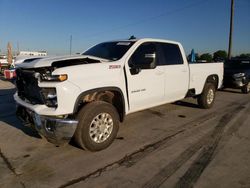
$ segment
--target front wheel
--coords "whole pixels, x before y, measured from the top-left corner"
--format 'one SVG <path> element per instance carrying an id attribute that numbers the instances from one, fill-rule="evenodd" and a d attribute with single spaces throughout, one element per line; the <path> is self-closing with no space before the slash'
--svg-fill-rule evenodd
<path id="1" fill-rule="evenodd" d="M 250 81 L 249 83 L 243 86 L 241 90 L 242 90 L 242 93 L 248 94 L 250 91 Z"/>
<path id="2" fill-rule="evenodd" d="M 206 83 L 204 87 L 203 91 L 200 96 L 199 94 L 198 101 L 198 103 L 201 108 L 203 108 L 207 109 L 212 107 L 214 103 L 215 97 L 215 88 L 214 84 L 210 83 Z"/>
<path id="3" fill-rule="evenodd" d="M 79 112 L 77 116 L 79 123 L 74 136 L 76 143 L 81 147 L 88 150 L 93 151 L 98 151 L 106 148 L 113 142 L 116 137 L 119 127 L 119 116 L 116 110 L 113 105 L 102 101 L 95 101 L 97 102 L 92 102 L 85 105 Z"/>

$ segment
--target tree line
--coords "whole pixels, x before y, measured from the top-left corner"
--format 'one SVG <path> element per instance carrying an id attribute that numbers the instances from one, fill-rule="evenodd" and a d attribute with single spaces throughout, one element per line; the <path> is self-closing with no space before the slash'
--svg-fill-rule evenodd
<path id="1" fill-rule="evenodd" d="M 225 61 L 227 59 L 228 55 L 226 51 L 224 50 L 219 50 L 217 51 L 212 54 L 208 53 L 204 53 L 200 55 L 197 53 L 195 53 L 195 57 L 196 61 L 201 62 L 211 62 L 216 61 L 214 62 Z M 243 59 L 250 58 L 250 53 L 243 53 L 239 55 L 232 58 L 239 58 Z M 190 60 L 191 62 L 191 53 L 190 53 L 187 58 L 189 62 Z"/>

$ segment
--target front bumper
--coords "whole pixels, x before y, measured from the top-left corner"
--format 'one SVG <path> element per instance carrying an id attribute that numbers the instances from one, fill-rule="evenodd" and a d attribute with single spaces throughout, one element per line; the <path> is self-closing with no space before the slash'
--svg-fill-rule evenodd
<path id="1" fill-rule="evenodd" d="M 234 79 L 233 84 L 234 87 L 236 88 L 240 88 L 244 86 L 245 85 L 242 79 L 241 78 L 239 79 Z"/>
<path id="2" fill-rule="evenodd" d="M 43 136 L 49 141 L 55 144 L 60 144 L 70 140 L 73 136 L 75 131 L 78 124 L 78 121 L 70 119 L 64 119 L 46 116 L 42 116 L 22 106 L 17 106 L 17 111 L 16 113 L 18 117 L 25 125 L 35 129 L 39 134 Z"/>
<path id="3" fill-rule="evenodd" d="M 224 84 L 226 87 L 235 88 L 241 88 L 248 83 L 246 79 L 246 77 L 242 77 L 236 78 L 231 77 L 229 78 L 225 78 L 224 80 Z"/>

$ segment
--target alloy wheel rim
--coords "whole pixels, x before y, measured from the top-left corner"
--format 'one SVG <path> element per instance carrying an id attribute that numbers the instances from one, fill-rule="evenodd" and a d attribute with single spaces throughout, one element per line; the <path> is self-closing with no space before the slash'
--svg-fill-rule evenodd
<path id="1" fill-rule="evenodd" d="M 89 130 L 89 135 L 92 141 L 93 141 L 96 143 L 101 143 L 107 140 L 110 136 L 112 132 L 113 128 L 113 120 L 110 114 L 106 113 L 101 113 L 94 117 L 90 125 Z"/>
<path id="2" fill-rule="evenodd" d="M 209 89 L 207 96 L 207 103 L 210 104 L 213 102 L 214 98 L 214 91 L 211 89 Z"/>

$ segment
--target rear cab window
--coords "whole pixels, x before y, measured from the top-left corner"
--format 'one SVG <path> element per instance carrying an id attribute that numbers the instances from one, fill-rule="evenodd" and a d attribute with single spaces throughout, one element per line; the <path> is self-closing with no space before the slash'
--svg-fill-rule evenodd
<path id="1" fill-rule="evenodd" d="M 158 63 L 158 65 L 180 65 L 184 63 L 183 60 L 183 59 L 179 46 L 177 44 L 165 43 L 160 43 L 158 44 L 161 50 L 162 56 L 161 62 L 160 60 Z"/>

